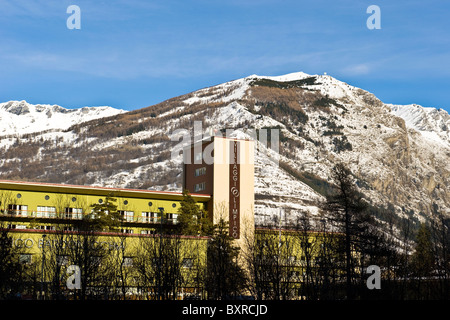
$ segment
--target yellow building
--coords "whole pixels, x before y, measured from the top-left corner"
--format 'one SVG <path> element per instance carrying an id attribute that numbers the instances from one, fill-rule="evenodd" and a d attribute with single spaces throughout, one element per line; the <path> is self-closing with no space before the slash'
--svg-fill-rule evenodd
<path id="1" fill-rule="evenodd" d="M 211 237 L 197 235 L 193 236 L 181 235 L 177 227 L 179 211 L 185 198 L 184 193 L 15 181 L 0 181 L 0 240 L 4 247 L 8 240 L 21 263 L 15 265 L 22 273 L 12 276 L 27 278 L 20 284 L 26 286 L 5 288 L 10 293 L 20 292 L 34 299 L 52 298 L 77 299 L 99 298 L 114 299 L 183 299 L 190 296 L 197 298 L 205 297 L 205 284 Z M 221 220 L 228 222 L 228 233 L 240 251 L 237 262 L 254 287 L 246 293 L 262 299 L 291 299 L 309 295 L 308 290 L 325 276 L 317 266 L 324 258 L 335 259 L 334 254 L 327 252 L 337 238 L 329 236 L 323 232 L 306 232 L 276 228 L 255 230 L 254 219 L 254 141 L 213 137 L 184 148 L 183 190 L 187 190 L 198 207 L 206 211 L 212 223 L 217 224 Z M 103 218 L 115 220 L 110 224 L 96 224 L 101 213 Z M 114 209 L 108 210 L 110 203 Z"/>
<path id="2" fill-rule="evenodd" d="M 160 210 L 164 210 L 164 224 L 176 224 L 178 209 L 183 198 L 182 194 L 171 192 L 125 189 L 81 186 L 11 181 L 0 181 L 0 214 L 12 229 L 21 230 L 54 230 L 58 224 L 68 224 L 82 219 L 83 215 L 91 213 L 93 204 L 102 204 L 109 197 L 115 198 L 118 212 L 122 215 L 124 223 L 124 233 L 139 234 L 151 234 L 159 224 Z M 210 195 L 190 194 L 205 209 L 210 199 Z"/>
<path id="3" fill-rule="evenodd" d="M 101 255 L 108 254 L 109 260 L 113 257 L 126 266 L 131 265 L 139 250 L 144 250 L 160 240 L 156 235 L 161 233 L 161 227 L 167 230 L 176 227 L 178 210 L 183 199 L 182 194 L 170 192 L 93 187 L 10 181 L 0 181 L 0 226 L 7 228 L 13 239 L 13 248 L 20 250 L 20 261 L 37 269 L 36 272 L 44 274 L 45 279 L 35 279 L 45 283 L 45 291 L 49 291 L 48 287 L 52 279 L 55 268 L 50 261 L 57 259 L 61 265 L 58 272 L 65 277 L 69 276 L 63 271 L 70 265 L 77 265 L 75 247 L 87 239 L 94 241 L 96 246 L 102 250 Z M 100 230 L 86 234 L 79 232 L 79 224 L 83 222 L 83 216 L 91 214 L 94 204 L 102 204 L 115 198 L 114 204 L 122 218 L 119 229 L 107 232 Z M 186 251 L 180 253 L 179 257 L 184 265 L 192 264 L 192 260 L 205 259 L 207 237 L 177 237 L 180 249 Z M 210 200 L 210 195 L 191 194 L 201 208 L 205 208 Z M 131 283 L 126 290 L 127 296 L 141 296 L 150 295 L 136 292 L 137 285 Z M 183 290 L 191 290 L 191 283 L 184 283 Z M 165 246 L 172 240 L 164 239 L 163 242 Z M 88 255 L 100 255 L 100 252 L 92 252 Z M 105 274 L 108 270 L 98 271 Z M 42 264 L 42 270 L 38 269 Z"/>
<path id="4" fill-rule="evenodd" d="M 37 276 L 29 281 L 40 282 L 42 286 L 38 293 L 27 293 L 37 297 L 51 292 L 54 296 L 64 291 L 67 298 L 66 280 L 76 273 L 70 266 L 80 267 L 87 274 L 89 267 L 80 265 L 86 262 L 83 255 L 102 258 L 102 262 L 93 265 L 97 271 L 92 273 L 92 278 L 83 284 L 84 295 L 99 295 L 99 288 L 108 287 L 108 294 L 122 294 L 135 297 L 154 298 L 158 295 L 169 295 L 202 294 L 200 271 L 206 262 L 207 238 L 198 236 L 162 236 L 163 232 L 176 227 L 179 210 L 183 197 L 183 193 L 116 188 L 97 187 L 14 181 L 0 181 L 0 226 L 13 236 L 13 247 L 20 250 L 20 261 L 34 269 L 28 272 Z M 195 144 L 184 151 L 192 156 L 191 161 L 187 157 L 183 169 L 183 189 L 187 189 L 200 208 L 206 210 L 214 224 L 220 219 L 228 221 L 230 226 L 229 233 L 241 247 L 244 236 L 254 233 L 253 205 L 254 201 L 253 141 L 212 137 L 211 142 L 202 141 L 200 156 Z M 102 229 L 90 230 L 83 227 L 86 215 L 93 215 L 94 206 L 109 204 L 113 200 L 120 218 L 120 226 L 114 230 Z M 177 265 L 183 266 L 177 272 L 184 276 L 178 277 L 177 292 L 167 292 L 163 279 L 172 279 L 169 273 L 166 278 L 160 274 L 168 273 Z M 139 267 L 134 268 L 133 274 L 129 274 L 126 267 L 116 271 L 116 266 L 125 267 L 133 264 L 152 269 L 152 279 L 144 279 L 136 274 Z M 112 284 L 109 279 L 121 278 L 121 284 Z M 86 247 L 91 251 L 83 253 L 83 243 L 93 242 Z M 155 259 L 161 260 L 151 264 L 147 262 Z M 98 279 L 98 275 L 104 275 L 107 279 Z M 175 260 L 169 261 L 175 251 Z M 108 264 L 110 259 L 115 259 L 114 263 Z"/>

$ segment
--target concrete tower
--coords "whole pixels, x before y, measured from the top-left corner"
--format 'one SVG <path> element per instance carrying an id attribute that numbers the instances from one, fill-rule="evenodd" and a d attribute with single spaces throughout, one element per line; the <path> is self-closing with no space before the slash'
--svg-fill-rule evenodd
<path id="1" fill-rule="evenodd" d="M 212 217 L 213 223 L 217 223 L 222 218 L 229 223 L 229 233 L 234 239 L 241 241 L 254 233 L 254 141 L 250 140 L 235 139 L 213 136 L 208 141 L 204 140 L 193 144 L 184 150 L 183 189 L 187 189 L 190 193 L 207 194 L 212 197 L 206 208 Z"/>

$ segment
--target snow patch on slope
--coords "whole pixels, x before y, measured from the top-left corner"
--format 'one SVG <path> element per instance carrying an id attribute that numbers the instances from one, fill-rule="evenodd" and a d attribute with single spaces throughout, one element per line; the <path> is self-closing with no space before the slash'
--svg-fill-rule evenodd
<path id="1" fill-rule="evenodd" d="M 416 104 L 406 105 L 397 105 L 389 104 L 392 114 L 400 117 L 405 120 L 405 123 L 407 127 L 418 131 L 429 141 L 433 142 L 445 147 L 450 148 L 450 115 L 445 110 L 428 107 L 424 107 Z"/>

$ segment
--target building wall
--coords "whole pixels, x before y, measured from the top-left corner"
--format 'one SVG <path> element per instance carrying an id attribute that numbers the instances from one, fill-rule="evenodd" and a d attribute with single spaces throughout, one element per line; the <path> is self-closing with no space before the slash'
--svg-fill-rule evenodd
<path id="1" fill-rule="evenodd" d="M 192 148 L 185 149 L 184 156 L 183 184 L 183 188 L 188 190 L 192 193 L 212 195 L 213 193 L 214 165 L 211 163 L 206 163 L 206 162 L 203 156 L 203 152 L 208 152 L 208 146 L 213 142 L 206 142 L 204 143 L 200 143 Z M 195 186 L 200 184 L 205 183 L 205 189 L 201 190 L 196 190 Z M 196 170 L 200 169 L 205 168 L 204 174 L 198 175 L 195 174 Z M 196 159 L 198 151 L 202 152 L 200 161 Z"/>
<path id="2" fill-rule="evenodd" d="M 75 239 L 81 235 L 70 228 L 72 222 L 82 219 L 80 215 L 90 214 L 94 204 L 105 202 L 108 196 L 116 199 L 117 210 L 128 212 L 119 232 L 113 233 L 100 232 L 96 234 L 98 244 L 116 249 L 125 238 L 127 245 L 125 254 L 131 258 L 136 255 L 142 241 L 155 239 L 161 224 L 156 218 L 159 213 L 159 208 L 163 208 L 167 218 L 175 218 L 183 198 L 182 193 L 156 192 L 141 190 L 106 188 L 7 181 L 0 181 L 0 226 L 9 228 L 14 239 L 12 244 L 23 249 L 23 254 L 30 257 L 30 263 L 41 261 L 42 252 L 50 252 L 59 238 Z M 253 141 L 229 139 L 216 137 L 210 142 L 202 145 L 203 152 L 212 156 L 212 160 L 207 158 L 200 163 L 195 163 L 195 152 L 191 153 L 191 163 L 184 166 L 183 187 L 189 190 L 195 201 L 210 213 L 215 224 L 222 218 L 233 223 L 233 213 L 230 205 L 237 196 L 239 203 L 238 210 L 239 232 L 235 238 L 238 246 L 244 249 L 246 240 L 254 235 L 254 168 Z M 183 247 L 182 257 L 187 258 L 201 253 L 203 261 L 206 256 L 207 237 L 182 237 Z M 238 156 L 239 182 L 235 185 L 239 192 L 233 194 L 231 190 L 233 182 L 233 164 L 231 159 L 234 142 L 239 148 Z M 195 176 L 195 169 L 206 167 L 205 174 Z M 195 184 L 205 182 L 204 190 L 195 190 Z M 143 218 L 142 212 L 155 213 L 150 219 Z M 230 226 L 230 235 L 234 236 L 232 226 Z M 198 249 L 194 253 L 192 245 Z"/>
<path id="3" fill-rule="evenodd" d="M 60 241 L 63 243 L 63 249 L 68 249 L 74 241 L 81 241 L 83 234 L 75 232 L 63 232 L 60 230 L 56 230 L 41 232 L 29 229 L 21 230 L 10 230 L 10 235 L 13 239 L 13 247 L 22 249 L 21 254 L 31 254 L 31 263 L 40 262 L 43 251 L 47 254 L 51 252 L 55 253 Z M 118 250 L 124 247 L 124 256 L 133 258 L 137 256 L 143 242 L 156 240 L 160 235 L 151 235 L 131 234 L 123 235 L 118 233 L 99 232 L 89 236 L 95 237 L 95 241 L 98 245 L 110 250 Z M 181 236 L 179 238 L 182 244 L 180 258 L 195 258 L 197 254 L 200 254 L 202 259 L 206 259 L 206 247 L 207 237 Z M 198 250 L 193 250 L 194 245 Z M 68 263 L 74 263 L 69 260 Z"/>
<path id="4" fill-rule="evenodd" d="M 143 230 L 151 230 L 151 223 L 158 223 L 159 207 L 164 209 L 166 223 L 176 223 L 176 218 L 183 198 L 181 194 L 172 193 L 149 192 L 142 190 L 95 188 L 72 186 L 26 183 L 0 181 L 0 219 L 17 228 L 36 229 L 55 229 L 51 226 L 56 223 L 67 223 L 73 220 L 81 219 L 81 215 L 92 213 L 92 205 L 105 201 L 107 196 L 117 199 L 114 203 L 119 211 L 123 211 L 125 222 L 129 223 L 127 227 L 129 232 L 139 233 Z M 202 208 L 206 208 L 207 203 L 211 197 L 193 194 L 194 198 Z"/>
<path id="5" fill-rule="evenodd" d="M 207 174 L 202 178 L 206 183 L 205 193 L 209 194 L 211 198 L 208 209 L 212 214 L 213 223 L 217 223 L 221 218 L 230 223 L 230 234 L 238 240 L 242 242 L 244 238 L 252 235 L 254 231 L 254 141 L 238 139 L 231 139 L 215 136 L 209 141 L 202 141 L 203 161 L 200 166 L 207 165 Z M 196 145 L 192 145 L 183 151 L 191 156 L 190 160 L 184 165 L 185 178 L 183 187 L 194 193 L 194 184 L 201 182 L 192 178 L 193 173 L 198 164 L 193 164 L 193 157 Z M 237 160 L 239 185 L 238 183 L 236 193 L 232 194 L 233 162 L 233 144 L 238 144 Z M 233 207 L 236 200 L 240 203 L 237 207 L 238 213 L 233 215 Z M 211 164 L 209 156 L 212 155 L 213 164 Z M 239 222 L 237 225 L 233 225 L 237 218 Z"/>
<path id="6" fill-rule="evenodd" d="M 20 261 L 33 268 L 40 274 L 42 263 L 45 267 L 43 282 L 49 284 L 52 278 L 52 261 L 64 256 L 64 263 L 60 272 L 66 277 L 65 270 L 69 265 L 76 264 L 74 253 L 70 249 L 76 242 L 83 243 L 83 237 L 94 237 L 96 245 L 109 250 L 101 268 L 121 257 L 132 263 L 134 259 L 142 258 L 142 249 L 154 245 L 159 241 L 173 237 L 179 240 L 180 250 L 176 251 L 179 256 L 180 264 L 184 265 L 185 261 L 193 260 L 197 263 L 206 263 L 206 251 L 207 237 L 171 236 L 159 236 L 160 220 L 156 218 L 160 207 L 164 208 L 165 215 L 164 228 L 172 226 L 175 221 L 166 218 L 176 214 L 183 198 L 182 194 L 176 193 L 152 192 L 141 190 L 97 188 L 30 183 L 0 181 L 0 228 L 7 228 L 13 247 L 20 249 Z M 66 216 L 66 208 L 81 208 L 82 214 L 90 214 L 92 205 L 101 200 L 105 201 L 107 196 L 113 196 L 116 200 L 117 209 L 134 213 L 130 220 L 126 219 L 115 232 L 78 232 L 74 227 L 82 216 Z M 181 271 L 184 275 L 183 292 L 197 292 L 195 280 L 188 280 L 195 278 L 196 265 L 183 267 Z M 199 206 L 205 208 L 210 200 L 209 196 L 192 194 L 193 198 L 198 202 Z M 155 212 L 154 218 L 142 219 L 142 212 Z M 54 211 L 38 212 L 40 207 L 54 207 Z M 110 264 L 110 270 L 98 269 L 99 275 L 118 267 Z M 137 272 L 128 263 L 130 272 Z M 129 283 L 130 286 L 136 290 L 136 284 Z M 19 206 L 27 205 L 26 210 Z M 41 259 L 45 253 L 45 260 Z M 63 244 L 62 248 L 57 246 Z M 164 244 L 163 249 L 167 249 Z"/>

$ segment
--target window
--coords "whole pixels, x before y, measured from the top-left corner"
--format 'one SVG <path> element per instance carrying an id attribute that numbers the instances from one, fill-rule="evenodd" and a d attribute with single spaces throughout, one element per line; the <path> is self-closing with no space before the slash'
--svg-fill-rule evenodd
<path id="1" fill-rule="evenodd" d="M 68 265 L 69 261 L 69 257 L 65 255 L 57 255 L 56 258 L 57 264 L 61 266 L 63 266 Z"/>
<path id="2" fill-rule="evenodd" d="M 185 268 L 192 268 L 193 266 L 193 259 L 191 258 L 184 258 L 182 262 L 182 267 Z"/>
<path id="3" fill-rule="evenodd" d="M 82 219 L 82 209 L 80 208 L 65 208 L 65 218 L 72 219 Z"/>
<path id="4" fill-rule="evenodd" d="M 118 213 L 122 216 L 123 220 L 128 222 L 132 222 L 134 218 L 134 213 L 133 211 L 129 211 L 119 210 Z"/>
<path id="5" fill-rule="evenodd" d="M 9 214 L 14 215 L 26 217 L 28 208 L 27 205 L 8 205 L 8 208 Z"/>
<path id="6" fill-rule="evenodd" d="M 141 230 L 141 234 L 147 235 L 152 234 L 156 234 L 156 231 L 154 230 Z"/>
<path id="7" fill-rule="evenodd" d="M 133 234 L 134 233 L 132 229 L 121 229 L 121 232 L 127 234 Z"/>
<path id="8" fill-rule="evenodd" d="M 142 212 L 141 217 L 141 222 L 149 222 L 150 214 L 152 213 L 148 212 Z"/>
<path id="9" fill-rule="evenodd" d="M 287 263 L 290 264 L 296 263 L 296 259 L 297 260 L 295 256 L 289 256 L 287 259 Z"/>
<path id="10" fill-rule="evenodd" d="M 9 224 L 8 227 L 8 229 L 26 229 L 26 226 L 24 225 L 17 224 L 19 225 L 13 224 Z"/>
<path id="11" fill-rule="evenodd" d="M 99 256 L 91 256 L 90 258 L 90 262 L 96 266 L 100 266 L 102 261 L 102 258 Z"/>
<path id="12" fill-rule="evenodd" d="M 133 265 L 133 258 L 131 257 L 124 257 L 123 264 L 123 266 L 128 267 L 134 266 Z"/>
<path id="13" fill-rule="evenodd" d="M 202 159 L 202 152 L 198 152 L 200 153 L 195 153 L 194 162 L 195 163 L 201 163 Z"/>
<path id="14" fill-rule="evenodd" d="M 37 208 L 37 217 L 51 218 L 55 218 L 56 216 L 56 209 L 55 207 L 39 206 Z"/>
<path id="15" fill-rule="evenodd" d="M 33 229 L 38 230 L 55 230 L 55 226 L 43 225 L 38 225 L 33 228 Z M 67 227 L 64 227 L 65 232 L 67 230 L 73 230 L 72 226 L 71 228 Z"/>
<path id="16" fill-rule="evenodd" d="M 206 189 L 205 188 L 206 183 L 204 182 L 196 184 L 194 186 L 194 192 L 202 191 Z"/>
<path id="17" fill-rule="evenodd" d="M 149 223 L 156 223 L 157 221 L 158 214 L 154 212 L 142 212 L 142 222 Z"/>
<path id="18" fill-rule="evenodd" d="M 298 271 L 290 271 L 289 273 L 290 279 L 294 280 L 295 281 L 299 280 L 300 278 L 300 272 Z"/>
<path id="19" fill-rule="evenodd" d="M 30 254 L 20 254 L 19 258 L 19 262 L 23 264 L 31 264 L 32 260 L 32 255 Z"/>
<path id="20" fill-rule="evenodd" d="M 195 171 L 194 176 L 197 177 L 203 175 L 207 174 L 206 173 L 206 167 L 203 167 L 195 169 Z"/>
<path id="21" fill-rule="evenodd" d="M 175 214 L 169 213 L 167 216 L 168 221 L 173 223 L 176 224 L 177 222 L 178 214 Z"/>

